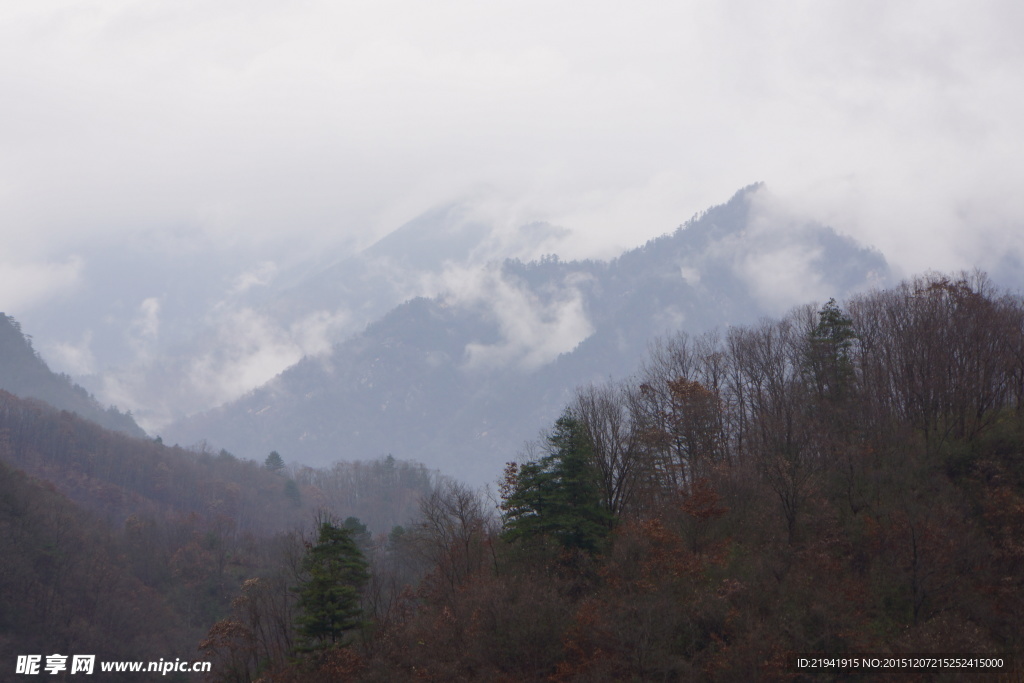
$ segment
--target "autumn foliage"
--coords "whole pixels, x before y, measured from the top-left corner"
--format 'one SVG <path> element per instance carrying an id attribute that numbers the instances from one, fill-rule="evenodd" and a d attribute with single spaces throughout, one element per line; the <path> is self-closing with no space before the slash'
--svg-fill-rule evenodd
<path id="1" fill-rule="evenodd" d="M 927 276 L 843 302 L 799 308 L 782 319 L 695 337 L 681 334 L 654 344 L 649 360 L 629 382 L 580 387 L 540 449 L 507 466 L 495 497 L 443 480 L 418 497 L 419 511 L 390 532 L 362 539 L 370 576 L 360 592 L 362 624 L 334 646 L 307 653 L 297 646 L 302 619 L 294 590 L 313 536 L 293 534 L 265 547 L 259 576 L 243 583 L 203 642 L 203 651 L 218 663 L 212 679 L 227 681 L 423 681 L 811 680 L 791 665 L 791 654 L 962 653 L 1010 655 L 1024 651 L 1024 304 L 1019 295 L 996 291 L 983 275 Z M 210 584 L 223 549 L 205 533 L 217 518 L 205 516 L 177 541 L 163 571 L 138 550 L 133 566 L 140 577 L 169 570 L 182 589 Z M 145 516 L 126 521 L 135 548 L 154 543 Z M 224 505 L 237 515 L 246 493 L 224 490 Z M 306 472 L 307 496 L 325 473 Z"/>
<path id="2" fill-rule="evenodd" d="M 551 461 L 527 461 L 507 467 L 501 492 L 513 520 L 527 519 L 531 532 L 491 538 L 496 560 L 461 578 L 456 591 L 417 594 L 406 621 L 392 629 L 389 645 L 367 667 L 381 678 L 441 680 L 799 680 L 788 653 L 1018 653 L 1022 646 L 1024 521 L 1024 307 L 1019 297 L 998 293 L 981 276 L 930 276 L 838 305 L 799 309 L 783 320 L 692 339 L 682 335 L 655 346 L 651 360 L 632 383 L 581 388 L 568 413 L 586 428 L 599 501 L 617 520 L 607 545 L 597 553 L 566 548 L 554 531 L 544 546 L 546 524 L 539 497 L 523 512 L 522 476 L 556 471 Z"/>

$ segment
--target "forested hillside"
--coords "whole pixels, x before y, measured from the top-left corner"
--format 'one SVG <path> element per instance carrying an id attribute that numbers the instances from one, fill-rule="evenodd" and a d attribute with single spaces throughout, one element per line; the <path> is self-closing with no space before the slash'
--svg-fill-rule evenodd
<path id="1" fill-rule="evenodd" d="M 74 412 L 107 428 L 134 436 L 145 436 L 143 430 L 136 424 L 131 415 L 122 413 L 113 407 L 105 409 L 81 387 L 73 383 L 67 376 L 54 374 L 34 350 L 30 338 L 23 334 L 20 324 L 13 318 L 0 313 L 0 389 L 21 396 L 39 399 L 61 409 Z"/>
<path id="2" fill-rule="evenodd" d="M 216 620 L 224 617 L 245 580 L 275 571 L 282 549 L 294 548 L 301 530 L 311 524 L 314 510 L 330 511 L 366 534 L 387 531 L 415 516 L 420 501 L 444 481 L 421 465 L 388 458 L 376 461 L 340 463 L 325 471 L 287 465 L 276 451 L 260 463 L 202 448 L 185 449 L 109 431 L 71 413 L 0 390 L 0 657 L 11 663 L 22 653 L 89 652 L 104 660 L 197 659 L 197 643 Z"/>
<path id="3" fill-rule="evenodd" d="M 660 343 L 633 381 L 580 387 L 538 449 L 506 467 L 499 501 L 490 502 L 457 485 L 442 487 L 424 500 L 419 523 L 357 552 L 330 540 L 340 524 L 325 519 L 319 537 L 308 536 L 305 561 L 282 564 L 276 578 L 247 584 L 230 617 L 216 625 L 203 647 L 218 665 L 216 680 L 328 681 L 333 680 L 807 680 L 793 669 L 786 653 L 938 653 L 1013 654 L 1024 647 L 1024 303 L 1019 294 L 998 292 L 981 276 L 928 276 L 842 302 L 799 308 L 784 318 L 697 336 L 678 335 Z M 346 595 L 322 600 L 317 619 L 289 599 L 289 585 L 315 592 L 329 552 L 352 571 L 333 574 Z M 369 578 L 359 572 L 358 556 L 370 557 Z M 361 596 L 362 619 L 352 620 L 354 596 Z M 297 609 L 296 619 L 271 619 Z"/>
<path id="4" fill-rule="evenodd" d="M 73 652 L 92 653 L 103 659 L 128 659 L 144 653 L 162 653 L 180 656 L 190 654 L 190 631 L 184 623 L 184 615 L 172 607 L 170 597 L 147 584 L 135 563 L 124 559 L 131 546 L 100 521 L 53 490 L 53 486 L 35 481 L 0 461 L 0 599 L 0 656 L 9 677 L 17 656 L 32 653 Z"/>

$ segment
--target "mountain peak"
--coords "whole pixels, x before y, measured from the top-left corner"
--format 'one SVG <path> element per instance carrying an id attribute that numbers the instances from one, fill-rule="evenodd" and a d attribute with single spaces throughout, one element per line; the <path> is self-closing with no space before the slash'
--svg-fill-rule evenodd
<path id="1" fill-rule="evenodd" d="M 363 251 L 363 255 L 371 259 L 390 259 L 397 265 L 429 271 L 437 270 L 447 261 L 462 262 L 468 260 L 473 251 L 487 238 L 491 231 L 489 226 L 473 217 L 465 205 L 455 203 L 435 208 L 420 215 L 396 229 Z"/>

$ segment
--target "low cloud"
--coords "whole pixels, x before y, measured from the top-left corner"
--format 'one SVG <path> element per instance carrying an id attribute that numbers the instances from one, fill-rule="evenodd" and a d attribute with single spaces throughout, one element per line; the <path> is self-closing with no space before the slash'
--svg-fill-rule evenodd
<path id="1" fill-rule="evenodd" d="M 91 332 L 86 332 L 78 343 L 67 342 L 45 343 L 40 350 L 42 354 L 52 361 L 65 372 L 77 376 L 91 375 L 96 372 L 98 368 L 95 357 L 91 349 L 92 337 Z"/>
<path id="2" fill-rule="evenodd" d="M 174 419 L 236 399 L 266 382 L 305 356 L 316 356 L 328 352 L 349 320 L 344 311 L 316 311 L 289 321 L 276 319 L 254 307 L 242 305 L 231 299 L 223 301 L 207 314 L 203 331 L 183 347 L 168 346 L 160 337 L 160 304 L 156 298 L 143 300 L 136 318 L 128 332 L 128 345 L 133 355 L 117 366 L 98 369 L 90 347 L 92 341 L 87 335 L 80 344 L 67 343 L 50 346 L 46 352 L 68 370 L 85 374 L 100 371 L 102 376 L 89 378 L 88 385 L 101 401 L 132 410 L 141 426 L 151 433 L 156 433 Z"/>
<path id="3" fill-rule="evenodd" d="M 738 259 L 737 273 L 747 284 L 751 292 L 768 313 L 776 315 L 826 290 L 814 262 L 822 255 L 820 249 L 810 249 L 794 244 L 778 244 L 769 249 L 748 251 Z"/>
<path id="4" fill-rule="evenodd" d="M 133 379 L 134 404 L 148 429 L 157 429 L 173 419 L 198 409 L 219 405 L 238 398 L 254 388 L 265 383 L 305 356 L 321 355 L 329 351 L 339 329 L 345 325 L 348 316 L 342 312 L 317 311 L 286 325 L 253 308 L 242 307 L 230 310 L 218 309 L 211 333 L 204 341 L 203 351 L 173 355 L 161 363 L 171 363 L 176 369 L 160 382 L 161 367 L 138 368 L 126 377 Z M 162 386 L 171 399 L 161 402 L 161 397 L 152 392 L 152 386 Z"/>
<path id="5" fill-rule="evenodd" d="M 245 293 L 254 288 L 266 286 L 272 282 L 279 269 L 277 265 L 272 261 L 263 261 L 235 277 L 228 292 L 228 296 L 237 296 Z"/>
<path id="6" fill-rule="evenodd" d="M 715 266 L 725 267 L 738 277 L 767 314 L 780 316 L 795 305 L 848 293 L 850 287 L 884 285 L 890 275 L 883 265 L 877 273 L 869 273 L 867 284 L 862 281 L 862 259 L 869 258 L 860 250 L 868 245 L 859 244 L 850 237 L 834 234 L 810 215 L 796 210 L 769 187 L 762 186 L 746 194 L 749 210 L 747 223 L 742 230 L 720 236 L 709 245 L 706 251 L 691 254 L 680 264 L 682 277 L 692 284 L 700 280 L 700 269 Z M 852 282 L 846 273 L 850 268 L 857 275 Z M 854 264 L 837 259 L 854 258 Z M 868 260 L 863 265 L 873 265 L 874 261 Z"/>
<path id="7" fill-rule="evenodd" d="M 501 267 L 494 265 L 481 269 L 451 269 L 443 276 L 447 285 L 444 299 L 448 304 L 482 310 L 494 321 L 501 339 L 493 343 L 474 342 L 466 345 L 465 369 L 472 371 L 513 367 L 530 372 L 549 363 L 563 353 L 570 351 L 595 331 L 585 313 L 583 296 L 575 283 L 567 282 L 555 290 L 542 292 L 534 291 L 524 283 L 508 277 Z"/>
<path id="8" fill-rule="evenodd" d="M 133 331 L 140 341 L 149 342 L 157 342 L 160 331 L 160 300 L 156 297 L 150 297 L 143 300 L 139 307 L 139 315 L 135 320 L 132 326 Z"/>
<path id="9" fill-rule="evenodd" d="M 0 262 L 0 292 L 4 292 L 2 304 L 6 312 L 17 317 L 20 311 L 44 304 L 54 297 L 72 291 L 79 282 L 82 269 L 81 258 L 73 257 L 60 262 Z"/>

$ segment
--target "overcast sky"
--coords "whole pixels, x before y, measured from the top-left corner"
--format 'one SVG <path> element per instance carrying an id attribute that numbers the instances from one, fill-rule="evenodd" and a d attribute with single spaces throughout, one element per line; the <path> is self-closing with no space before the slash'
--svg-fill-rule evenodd
<path id="1" fill-rule="evenodd" d="M 606 255 L 663 233 L 753 181 L 764 181 L 788 210 L 808 215 L 875 245 L 906 272 L 983 264 L 1005 248 L 1021 249 L 1024 229 L 1024 4 L 1014 0 L 951 2 L 870 1 L 532 2 L 270 0 L 0 0 L 0 288 L 21 293 L 24 305 L 41 305 L 52 292 L 75 285 L 83 242 L 157 237 L 223 250 L 245 242 L 278 254 L 284 248 L 314 251 L 330 244 L 364 245 L 434 205 L 482 193 L 495 220 L 511 224 L 542 218 L 575 231 L 577 254 Z"/>

